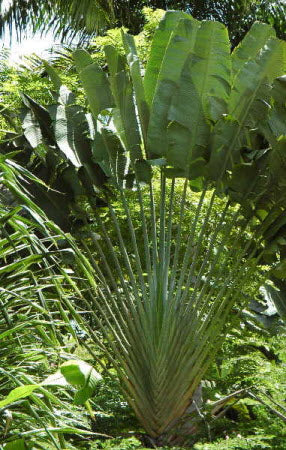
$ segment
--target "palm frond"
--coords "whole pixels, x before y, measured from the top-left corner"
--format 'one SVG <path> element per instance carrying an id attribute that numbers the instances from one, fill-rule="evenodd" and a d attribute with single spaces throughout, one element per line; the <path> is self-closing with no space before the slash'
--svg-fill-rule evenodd
<path id="1" fill-rule="evenodd" d="M 0 35 L 4 35 L 8 28 L 11 37 L 15 32 L 18 39 L 29 30 L 33 32 L 38 31 L 46 32 L 52 29 L 56 36 L 60 36 L 63 40 L 67 40 L 71 41 L 75 36 L 81 37 L 94 35 L 100 30 L 104 29 L 114 21 L 113 8 L 113 3 L 111 0 L 106 2 L 85 0 L 79 3 L 77 1 L 71 2 L 50 0 L 43 3 L 32 0 L 24 1 L 13 0 L 8 3 L 4 1 L 0 2 L 1 15 L 0 16 Z"/>

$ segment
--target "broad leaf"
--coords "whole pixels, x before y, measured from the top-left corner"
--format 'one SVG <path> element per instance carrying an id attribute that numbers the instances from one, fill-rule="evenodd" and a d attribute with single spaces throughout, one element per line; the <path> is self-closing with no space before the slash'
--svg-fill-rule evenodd
<path id="1" fill-rule="evenodd" d="M 92 59 L 87 51 L 78 49 L 73 54 L 77 69 L 84 88 L 91 111 L 95 119 L 97 119 L 98 114 L 103 110 L 114 106 L 114 104 L 106 75 L 102 69 Z"/>
<path id="2" fill-rule="evenodd" d="M 145 74 L 144 81 L 144 86 L 146 94 L 146 98 L 149 105 L 152 103 L 154 94 L 161 65 L 170 37 L 175 28 L 177 24 L 181 19 L 185 19 L 189 20 L 192 18 L 190 16 L 179 11 L 173 12 L 167 12 L 162 20 L 161 20 L 152 42 L 151 52 L 148 61 Z"/>
<path id="3" fill-rule="evenodd" d="M 6 450 L 27 450 L 27 447 L 25 443 L 24 439 L 18 439 L 13 441 L 12 441 L 5 444 L 3 448 Z"/>
<path id="4" fill-rule="evenodd" d="M 266 299 L 274 303 L 275 306 L 279 314 L 284 321 L 286 321 L 286 290 L 285 292 L 286 285 L 285 281 L 281 279 L 276 278 L 272 277 L 273 285 L 267 284 L 263 287 L 264 289 L 264 295 Z M 285 271 L 285 266 L 284 269 Z"/>
<path id="5" fill-rule="evenodd" d="M 114 123 L 119 133 L 121 139 L 126 149 L 130 154 L 131 161 L 135 161 L 137 159 L 142 158 L 141 144 L 141 140 L 135 109 L 133 94 L 133 88 L 130 77 L 126 70 L 126 61 L 124 57 L 118 53 L 114 46 L 106 46 L 104 49 L 111 76 L 109 77 L 112 93 L 115 101 L 117 112 Z"/>
<path id="6" fill-rule="evenodd" d="M 80 387 L 75 396 L 75 403 L 79 405 L 83 404 L 93 395 L 99 380 L 101 380 L 101 376 L 93 367 L 83 361 L 71 360 L 62 364 L 60 368 L 61 373 L 70 384 L 77 387 Z"/>
<path id="7" fill-rule="evenodd" d="M 19 400 L 27 397 L 33 393 L 34 391 L 40 387 L 40 385 L 32 384 L 34 385 L 30 385 L 20 386 L 12 390 L 4 400 L 0 400 L 0 408 L 2 408 L 15 402 Z"/>
<path id="8" fill-rule="evenodd" d="M 165 155 L 167 148 L 167 140 L 166 131 L 168 124 L 168 114 L 172 98 L 177 89 L 179 89 L 181 74 L 186 61 L 194 48 L 198 26 L 198 21 L 185 19 L 178 22 L 172 33 L 164 54 L 164 58 L 160 62 L 160 70 L 157 77 L 153 99 L 150 114 L 150 120 L 148 129 L 147 144 L 148 155 Z"/>
<path id="9" fill-rule="evenodd" d="M 273 28 L 267 24 L 256 22 L 252 26 L 240 44 L 236 47 L 232 53 L 232 69 L 234 78 L 247 62 L 256 58 L 258 54 L 267 42 L 270 37 L 275 37 L 275 32 Z"/>
<path id="10" fill-rule="evenodd" d="M 138 57 L 134 39 L 134 37 L 128 34 L 122 32 L 122 37 L 129 66 L 132 80 L 133 83 L 136 102 L 137 107 L 140 120 L 142 134 L 145 142 L 146 143 L 149 118 L 149 110 L 146 98 L 141 72 L 140 62 Z"/>

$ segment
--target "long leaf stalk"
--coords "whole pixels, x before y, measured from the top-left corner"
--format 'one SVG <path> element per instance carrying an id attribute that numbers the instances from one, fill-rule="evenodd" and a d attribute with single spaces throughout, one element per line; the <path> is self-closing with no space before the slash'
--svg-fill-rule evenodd
<path id="1" fill-rule="evenodd" d="M 142 221 L 140 229 L 135 230 L 130 209 L 128 227 L 133 227 L 134 239 L 131 244 L 137 243 L 139 236 L 148 232 L 148 239 L 145 234 L 144 267 L 150 271 L 146 280 L 157 281 L 156 302 L 152 299 L 152 290 L 147 286 L 142 290 L 142 266 L 137 264 L 133 265 L 127 255 L 130 242 L 124 242 L 124 234 L 120 229 L 122 223 L 113 208 L 108 209 L 121 243 L 115 249 L 106 232 L 102 236 L 113 255 L 113 262 L 108 263 L 113 276 L 123 288 L 125 278 L 132 270 L 131 291 L 137 282 L 133 303 L 132 313 L 136 324 L 140 323 L 140 327 L 132 330 L 133 320 L 126 325 L 132 327 L 126 336 L 129 341 L 127 352 L 121 354 L 120 341 L 113 349 L 119 361 L 125 360 L 122 379 L 124 391 L 129 392 L 133 407 L 139 397 L 136 406 L 145 427 L 153 436 L 157 436 L 169 427 L 173 420 L 174 412 L 182 414 L 204 371 L 208 366 L 207 362 L 218 347 L 214 342 L 220 342 L 220 336 L 229 312 L 236 299 L 235 295 L 248 273 L 248 259 L 252 262 L 254 250 L 247 256 L 247 251 L 253 240 L 247 242 L 244 249 L 238 252 L 227 246 L 232 232 L 236 233 L 233 242 L 241 238 L 237 226 L 240 211 L 236 209 L 230 213 L 230 204 L 227 202 L 208 239 L 207 250 L 203 244 L 207 227 L 214 216 L 213 208 L 216 203 L 217 193 L 213 191 L 209 201 L 204 201 L 208 190 L 204 190 L 194 214 L 187 239 L 174 241 L 172 230 L 177 218 L 174 214 L 175 182 L 166 183 L 166 178 L 162 175 L 160 191 L 162 194 L 158 209 L 154 207 L 154 193 L 152 193 L 151 208 L 153 214 L 150 225 Z M 157 229 L 156 234 L 157 250 L 150 261 L 146 250 L 146 244 Z M 143 209 L 148 207 L 148 192 L 140 190 L 141 206 L 141 218 Z M 225 281 L 217 287 L 210 284 L 214 274 L 220 279 L 219 273 L 224 276 Z M 122 313 L 119 303 L 112 302 L 112 314 L 119 317 Z M 187 187 L 181 193 L 181 203 L 185 204 L 188 194 Z M 171 293 L 167 287 L 171 276 L 174 288 Z M 116 329 L 116 321 L 112 322 L 106 321 L 107 326 Z M 166 201 L 167 183 L 171 194 L 171 198 Z M 217 245 L 218 253 L 212 257 L 213 245 Z M 181 268 L 174 275 L 174 264 Z M 111 311 L 106 303 L 105 307 L 109 317 Z M 128 206 L 128 198 L 125 197 L 125 211 Z M 129 382 L 132 378 L 136 384 L 136 388 Z M 222 268 L 217 266 L 223 257 Z M 102 301 L 109 302 L 108 298 L 102 296 Z M 203 276 L 207 282 L 202 283 Z M 170 256 L 172 247 L 174 254 Z M 120 255 L 120 263 L 116 255 Z M 142 317 L 136 319 L 136 314 Z M 256 242 L 259 249 L 260 242 Z"/>
<path id="2" fill-rule="evenodd" d="M 230 311 L 239 294 L 239 290 L 255 270 L 256 253 L 261 247 L 263 222 L 254 237 L 249 240 L 247 234 L 249 224 L 247 220 L 238 226 L 240 209 L 232 209 L 227 199 L 220 216 L 216 217 L 217 192 L 205 188 L 199 197 L 195 208 L 189 213 L 186 208 L 190 195 L 187 183 L 176 183 L 174 179 L 169 182 L 163 173 L 160 182 L 160 200 L 156 208 L 154 187 L 137 188 L 131 196 L 122 190 L 120 195 L 124 197 L 124 219 L 117 215 L 116 209 L 109 205 L 108 213 L 118 239 L 114 245 L 107 231 L 101 212 L 97 212 L 97 222 L 102 232 L 100 240 L 94 239 L 94 248 L 98 253 L 91 253 L 91 247 L 84 242 L 84 247 L 90 262 L 79 250 L 74 242 L 70 241 L 75 255 L 80 289 L 75 278 L 62 269 L 53 251 L 46 251 L 46 243 L 33 241 L 31 254 L 42 254 L 45 270 L 55 275 L 53 283 L 64 307 L 88 332 L 90 336 L 116 369 L 127 399 L 149 434 L 156 437 L 167 431 L 183 413 L 220 344 L 224 327 Z M 85 307 L 101 337 L 85 321 L 65 294 L 64 285 L 72 289 L 74 301 Z M 139 217 L 145 217 L 135 229 L 131 202 L 135 196 L 139 202 Z M 129 255 L 130 247 L 138 252 L 142 241 L 143 250 L 138 261 L 133 264 Z M 245 235 L 243 247 L 238 251 L 230 246 L 231 241 L 236 246 L 240 241 L 241 233 Z M 45 299 L 38 296 L 39 303 L 45 310 L 47 305 Z M 180 224 L 177 223 L 176 208 L 179 208 Z M 186 226 L 190 229 L 185 239 L 183 230 Z M 126 216 L 129 235 L 124 232 Z M 34 278 L 32 290 L 40 282 Z M 204 246 L 207 228 L 210 233 Z M 218 281 L 218 287 L 213 282 L 214 276 Z M 105 247 L 111 257 L 107 260 Z M 191 222 L 186 224 L 187 213 Z M 143 275 L 143 266 L 148 276 Z M 213 254 L 214 245 L 218 253 Z M 152 279 L 152 287 L 147 285 Z M 177 225 L 177 234 L 173 231 Z"/>

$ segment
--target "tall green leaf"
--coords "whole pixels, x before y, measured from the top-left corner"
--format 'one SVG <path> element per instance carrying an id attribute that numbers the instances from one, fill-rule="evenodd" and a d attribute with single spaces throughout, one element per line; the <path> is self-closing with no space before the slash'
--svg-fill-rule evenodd
<path id="1" fill-rule="evenodd" d="M 241 69 L 236 78 L 229 100 L 229 106 L 230 120 L 236 119 L 237 126 L 233 126 L 231 134 L 228 125 L 228 121 L 224 120 L 224 125 L 220 120 L 215 126 L 214 134 L 218 134 L 222 137 L 218 141 L 224 141 L 224 145 L 213 140 L 209 165 L 209 170 L 212 178 L 222 177 L 225 169 L 231 167 L 232 164 L 240 162 L 240 150 L 245 144 L 245 134 L 247 127 L 253 127 L 260 122 L 265 120 L 270 108 L 269 104 L 271 93 L 271 84 L 275 78 L 283 73 L 285 65 L 285 42 L 280 41 L 271 37 L 255 59 L 247 61 Z"/>
<path id="2" fill-rule="evenodd" d="M 130 77 L 126 70 L 126 61 L 124 57 L 120 55 L 115 47 L 111 46 L 106 46 L 104 49 L 110 73 L 110 84 L 116 107 L 114 124 L 118 131 L 127 151 L 129 151 L 130 155 L 132 161 L 138 159 L 142 158 L 141 141 L 138 124 L 136 116 L 133 95 L 133 88 Z"/>
<path id="3" fill-rule="evenodd" d="M 144 81 L 144 86 L 146 94 L 146 98 L 149 105 L 152 103 L 154 95 L 161 64 L 165 54 L 166 48 L 168 44 L 170 38 L 177 24 L 180 20 L 184 18 L 189 20 L 192 18 L 183 12 L 177 11 L 176 12 L 172 11 L 173 12 L 167 12 L 162 20 L 161 20 L 152 42 L 151 52 L 148 61 L 145 74 Z"/>
<path id="4" fill-rule="evenodd" d="M 106 74 L 85 50 L 78 49 L 72 54 L 75 61 L 79 76 L 84 88 L 91 111 L 95 119 L 101 111 L 114 106 L 114 104 Z"/>
<path id="5" fill-rule="evenodd" d="M 160 60 L 160 69 L 156 81 L 155 89 L 150 114 L 150 119 L 147 138 L 147 146 L 148 154 L 153 155 L 161 155 L 166 153 L 167 147 L 167 137 L 166 132 L 168 124 L 168 113 L 173 96 L 179 87 L 181 75 L 183 68 L 187 59 L 192 52 L 196 38 L 196 32 L 198 28 L 198 22 L 193 20 L 186 19 L 179 20 L 168 41 L 162 62 Z M 144 80 L 148 74 L 147 71 Z"/>
<path id="6" fill-rule="evenodd" d="M 192 51 L 185 64 L 180 81 L 180 86 L 173 98 L 169 112 L 169 119 L 171 123 L 168 128 L 169 142 L 167 153 L 167 159 L 169 163 L 187 171 L 191 164 L 199 158 L 204 158 L 199 160 L 201 165 L 208 157 L 207 149 L 209 138 L 211 123 L 216 121 L 227 112 L 227 104 L 230 91 L 230 52 L 226 29 L 221 24 L 214 22 L 203 22 L 197 31 L 195 43 Z"/>
<path id="7" fill-rule="evenodd" d="M 240 44 L 236 47 L 232 53 L 232 66 L 233 78 L 235 78 L 239 72 L 247 62 L 251 60 L 256 58 L 258 54 L 267 42 L 270 37 L 275 37 L 275 32 L 273 28 L 267 24 L 256 22 L 252 26 Z"/>
<path id="8" fill-rule="evenodd" d="M 122 33 L 122 37 L 124 45 L 128 63 L 130 68 L 130 72 L 134 88 L 136 103 L 140 120 L 141 127 L 141 131 L 146 145 L 147 133 L 149 118 L 149 110 L 146 98 L 141 72 L 141 68 L 135 44 L 134 37 L 126 33 Z"/>

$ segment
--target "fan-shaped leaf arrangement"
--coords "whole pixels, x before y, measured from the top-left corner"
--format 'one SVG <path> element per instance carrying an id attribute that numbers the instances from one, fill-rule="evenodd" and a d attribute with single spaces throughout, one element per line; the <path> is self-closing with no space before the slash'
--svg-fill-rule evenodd
<path id="1" fill-rule="evenodd" d="M 258 264 L 267 261 L 274 243 L 279 254 L 278 237 L 285 231 L 285 185 L 284 176 L 286 141 L 285 111 L 286 89 L 285 67 L 286 43 L 277 39 L 269 26 L 256 23 L 238 47 L 231 54 L 227 31 L 222 24 L 214 22 L 198 22 L 188 15 L 178 12 L 167 12 L 156 33 L 144 76 L 132 36 L 122 35 L 126 55 L 109 46 L 105 49 L 108 73 L 102 70 L 84 50 L 76 50 L 74 59 L 91 113 L 87 114 L 49 68 L 57 93 L 57 103 L 48 109 L 40 106 L 26 96 L 25 136 L 33 147 L 42 142 L 49 153 L 65 159 L 70 178 L 70 192 L 85 191 L 94 210 L 99 239 L 94 239 L 90 256 L 98 285 L 94 305 L 98 314 L 98 328 L 104 339 L 106 350 L 117 371 L 125 395 L 145 429 L 152 436 L 157 438 L 171 429 L 190 404 L 193 395 L 220 345 L 234 303 L 241 300 L 244 289 L 255 276 Z"/>

